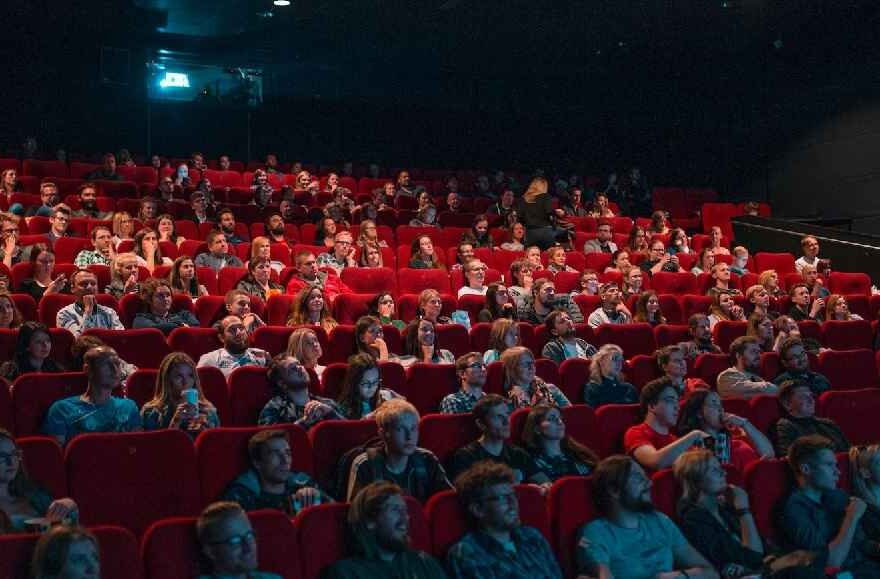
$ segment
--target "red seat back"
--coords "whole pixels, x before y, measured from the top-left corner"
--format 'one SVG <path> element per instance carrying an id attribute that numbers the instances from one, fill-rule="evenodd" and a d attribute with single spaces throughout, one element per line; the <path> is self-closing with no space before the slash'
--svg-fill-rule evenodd
<path id="1" fill-rule="evenodd" d="M 312 448 L 315 473 L 318 482 L 324 488 L 331 488 L 337 463 L 345 452 L 365 442 L 377 434 L 377 426 L 374 420 L 337 420 L 335 421 L 323 421 L 314 426 L 308 433 Z"/>
<path id="2" fill-rule="evenodd" d="M 697 289 L 696 278 L 689 272 L 665 272 L 661 271 L 651 276 L 650 285 L 659 294 L 675 294 L 679 295 L 686 294 L 697 294 Z"/>
<path id="3" fill-rule="evenodd" d="M 717 387 L 717 375 L 731 366 L 729 354 L 716 354 L 706 353 L 698 356 L 694 365 L 694 375 L 701 379 L 712 387 Z"/>
<path id="4" fill-rule="evenodd" d="M 652 327 L 646 323 L 634 323 L 632 324 L 603 324 L 594 330 L 596 335 L 596 343 L 601 344 L 616 344 L 622 349 L 626 358 L 630 358 L 638 354 L 652 355 L 657 348 L 654 338 Z"/>
<path id="5" fill-rule="evenodd" d="M 690 340 L 688 325 L 680 325 L 662 324 L 654 327 L 655 340 L 659 349 L 668 345 L 675 345 L 681 342 Z M 686 322 L 685 318 L 683 321 Z"/>
<path id="6" fill-rule="evenodd" d="M 832 320 L 823 323 L 821 327 L 822 341 L 823 345 L 834 350 L 873 349 L 874 335 L 870 322 L 863 320 L 842 321 Z"/>
<path id="7" fill-rule="evenodd" d="M 161 331 L 155 328 L 145 328 L 120 331 L 108 329 L 92 329 L 86 330 L 85 335 L 93 335 L 99 338 L 109 346 L 115 349 L 122 359 L 141 368 L 158 368 L 164 357 L 172 351 Z"/>
<path id="8" fill-rule="evenodd" d="M 793 485 L 793 477 L 787 461 L 780 459 L 770 459 L 753 462 L 746 469 L 744 476 L 744 488 L 749 496 L 752 510 L 758 530 L 762 536 L 779 544 L 780 537 L 776 523 L 782 501 L 790 492 Z"/>
<path id="9" fill-rule="evenodd" d="M 425 289 L 434 289 L 438 291 L 442 294 L 446 294 L 450 293 L 450 286 L 448 274 L 445 270 L 431 269 L 420 269 L 400 268 L 398 271 L 398 288 L 400 293 L 418 294 Z"/>
<path id="10" fill-rule="evenodd" d="M 82 394 L 86 390 L 87 384 L 86 375 L 80 372 L 53 374 L 26 374 L 21 376 L 13 383 L 11 392 L 15 417 L 15 433 L 19 436 L 29 436 L 39 434 L 44 419 L 52 403 L 66 397 Z"/>
<path id="11" fill-rule="evenodd" d="M 440 402 L 446 395 L 456 392 L 459 387 L 459 382 L 456 374 L 454 365 L 448 364 L 433 364 L 415 363 L 407 370 L 407 383 L 405 391 L 401 393 L 423 414 L 438 412 Z"/>
<path id="12" fill-rule="evenodd" d="M 592 496 L 592 477 L 565 477 L 556 481 L 551 488 L 547 498 L 548 514 L 552 524 L 551 535 L 557 558 L 562 569 L 563 576 L 572 577 L 576 575 L 577 568 L 575 556 L 580 529 L 587 523 L 597 517 Z"/>
<path id="13" fill-rule="evenodd" d="M 713 338 L 713 342 L 720 348 L 722 352 L 729 352 L 730 344 L 737 338 L 746 335 L 747 327 L 747 322 L 743 321 L 737 321 L 719 320 L 712 329 Z"/>
<path id="14" fill-rule="evenodd" d="M 648 382 L 654 379 L 661 377 L 662 373 L 659 367 L 655 356 L 649 355 L 636 355 L 628 361 L 629 368 L 626 372 L 627 379 L 631 383 L 639 390 Z"/>
<path id="15" fill-rule="evenodd" d="M 267 381 L 265 368 L 253 366 L 245 366 L 233 370 L 228 379 L 230 406 L 230 426 L 251 426 L 256 424 L 259 414 L 264 406 L 273 397 L 273 392 Z"/>
<path id="16" fill-rule="evenodd" d="M 341 275 L 341 281 L 353 292 L 357 293 L 374 295 L 380 292 L 387 291 L 397 296 L 397 282 L 395 271 L 390 267 L 386 266 L 381 268 L 344 268 Z"/>
<path id="17" fill-rule="evenodd" d="M 818 414 L 835 422 L 843 431 L 847 438 L 853 445 L 872 444 L 880 439 L 880 425 L 876 420 L 880 406 L 880 389 L 874 388 L 868 388 L 859 390 L 837 391 L 832 390 L 824 393 L 819 397 L 818 406 Z"/>
<path id="18" fill-rule="evenodd" d="M 558 385 L 567 398 L 574 404 L 583 402 L 583 388 L 589 382 L 591 361 L 587 359 L 577 358 L 572 358 L 563 361 L 559 368 L 559 374 L 560 378 Z"/>
<path id="19" fill-rule="evenodd" d="M 874 356 L 871 350 L 863 349 L 856 350 L 827 350 L 820 353 L 818 371 L 829 380 L 834 390 L 852 390 L 877 386 L 878 378 L 877 368 L 874 362 Z"/>
<path id="20" fill-rule="evenodd" d="M 200 328 L 188 327 L 186 328 L 175 328 L 168 336 L 167 341 L 169 346 L 172 351 L 179 351 L 187 353 L 196 363 L 203 354 L 217 349 L 222 346 L 218 332 L 213 328 Z"/>
<path id="21" fill-rule="evenodd" d="M 856 273 L 832 272 L 828 278 L 829 290 L 834 294 L 855 294 L 870 295 L 871 291 L 871 277 L 864 273 Z"/>
<path id="22" fill-rule="evenodd" d="M 601 457 L 606 457 L 623 451 L 623 436 L 629 428 L 639 423 L 641 419 L 641 412 L 639 404 L 608 404 L 597 409 L 595 413 L 600 439 L 599 444 L 593 448 Z"/>
<path id="23" fill-rule="evenodd" d="M 455 451 L 478 438 L 480 434 L 473 417 L 469 412 L 464 414 L 429 414 L 423 415 L 419 424 L 419 446 L 433 452 L 442 464 L 446 464 Z"/>
<path id="24" fill-rule="evenodd" d="M 42 436 L 17 438 L 16 442 L 23 453 L 23 463 L 29 478 L 49 491 L 50 495 L 54 497 L 63 497 L 68 495 L 66 475 L 63 460 L 63 452 L 61 447 L 54 438 Z"/>
<path id="25" fill-rule="evenodd" d="M 342 293 L 336 297 L 333 303 L 334 318 L 341 324 L 354 325 L 360 317 L 367 315 L 369 310 L 369 302 L 373 299 L 375 294 L 357 293 Z"/>
<path id="26" fill-rule="evenodd" d="M 759 252 L 754 255 L 755 267 L 755 272 L 762 272 L 766 270 L 773 269 L 782 277 L 786 274 L 796 272 L 794 256 L 790 253 L 779 253 Z"/>

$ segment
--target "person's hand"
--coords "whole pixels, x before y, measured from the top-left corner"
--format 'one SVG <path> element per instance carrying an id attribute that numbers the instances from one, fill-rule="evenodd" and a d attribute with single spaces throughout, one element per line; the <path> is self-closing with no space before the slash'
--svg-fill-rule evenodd
<path id="1" fill-rule="evenodd" d="M 128 278 L 125 283 L 123 292 L 127 293 L 135 291 L 137 287 L 137 275 L 133 273 Z"/>
<path id="2" fill-rule="evenodd" d="M 304 406 L 304 414 L 306 421 L 310 423 L 319 421 L 332 411 L 332 408 L 328 405 L 317 400 L 311 400 Z"/>
<path id="3" fill-rule="evenodd" d="M 311 487 L 306 487 L 297 491 L 293 496 L 300 502 L 302 509 L 320 504 L 320 491 Z"/>
<path id="4" fill-rule="evenodd" d="M 84 317 L 90 317 L 95 308 L 96 303 L 96 299 L 95 295 L 83 295 L 83 303 Z"/>
<path id="5" fill-rule="evenodd" d="M 846 515 L 858 520 L 864 515 L 868 504 L 862 499 L 855 497 L 850 497 L 849 502 L 846 508 Z"/>
<path id="6" fill-rule="evenodd" d="M 670 261 L 675 264 L 678 265 L 679 265 L 679 260 L 678 256 L 673 254 L 674 255 L 670 255 L 669 260 Z"/>
<path id="7" fill-rule="evenodd" d="M 742 577 L 747 571 L 745 567 L 741 565 L 733 563 L 729 563 L 722 569 L 721 576 L 725 579 L 736 579 Z"/>
<path id="8" fill-rule="evenodd" d="M 69 498 L 64 498 L 53 501 L 48 508 L 45 517 L 52 523 L 58 523 L 63 521 L 78 510 L 78 507 L 74 500 Z"/>
<path id="9" fill-rule="evenodd" d="M 558 208 L 554 210 L 555 214 L 559 217 L 563 217 L 565 216 L 565 212 L 561 209 Z"/>
<path id="10" fill-rule="evenodd" d="M 729 413 L 724 413 L 722 420 L 725 427 L 729 428 L 743 428 L 749 421 L 745 418 Z"/>
<path id="11" fill-rule="evenodd" d="M 810 317 L 814 317 L 821 311 L 825 308 L 825 301 L 823 298 L 819 298 L 814 300 L 810 311 Z"/>
<path id="12" fill-rule="evenodd" d="M 60 274 L 47 285 L 45 292 L 47 294 L 57 293 L 63 290 L 63 289 L 66 284 L 66 277 L 64 274 Z"/>
<path id="13" fill-rule="evenodd" d="M 517 386 L 510 389 L 509 395 L 515 399 L 520 405 L 530 405 L 530 398 L 528 394 L 521 388 Z"/>
<path id="14" fill-rule="evenodd" d="M 17 245 L 17 237 L 13 234 L 7 234 L 4 239 L 4 251 L 5 255 L 10 256 L 14 253 Z"/>
<path id="15" fill-rule="evenodd" d="M 386 341 L 382 338 L 377 338 L 373 341 L 373 345 L 378 349 L 379 353 L 379 358 L 383 360 L 388 358 L 389 352 L 388 347 Z"/>
<path id="16" fill-rule="evenodd" d="M 209 293 L 205 285 L 198 285 L 198 296 L 201 297 L 208 295 L 209 295 Z"/>
<path id="17" fill-rule="evenodd" d="M 736 510 L 749 509 L 749 497 L 745 490 L 740 487 L 731 484 L 726 487 L 725 496 L 729 506 Z"/>
<path id="18" fill-rule="evenodd" d="M 193 419 L 196 415 L 198 411 L 197 406 L 184 402 L 179 404 L 178 404 L 172 417 L 170 423 L 170 428 L 177 428 L 185 421 Z"/>
<path id="19" fill-rule="evenodd" d="M 811 296 L 815 299 L 819 299 L 820 293 L 824 286 L 824 284 L 821 279 L 822 278 L 817 278 L 814 284 L 813 291 L 812 289 Z"/>
<path id="20" fill-rule="evenodd" d="M 744 318 L 744 311 L 742 307 L 738 305 L 732 305 L 730 311 L 731 318 L 739 320 Z"/>
<path id="21" fill-rule="evenodd" d="M 701 430 L 693 430 L 684 437 L 689 438 L 692 446 L 697 446 L 703 444 L 704 439 L 710 438 L 710 435 L 705 432 Z"/>

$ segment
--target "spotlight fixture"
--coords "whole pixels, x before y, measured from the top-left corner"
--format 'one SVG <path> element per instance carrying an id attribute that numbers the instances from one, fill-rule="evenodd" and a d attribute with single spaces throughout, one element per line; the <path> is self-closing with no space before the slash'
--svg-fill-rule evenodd
<path id="1" fill-rule="evenodd" d="M 274 6 L 285 7 L 290 5 L 291 4 L 291 0 L 273 0 L 273 4 Z"/>

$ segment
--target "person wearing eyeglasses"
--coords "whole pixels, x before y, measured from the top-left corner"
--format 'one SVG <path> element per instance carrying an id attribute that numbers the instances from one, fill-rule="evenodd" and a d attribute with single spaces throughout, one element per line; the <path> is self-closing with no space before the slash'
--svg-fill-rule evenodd
<path id="1" fill-rule="evenodd" d="M 399 393 L 387 388 L 383 388 L 380 372 L 375 358 L 368 354 L 360 353 L 352 356 L 348 359 L 348 367 L 343 381 L 342 390 L 337 400 L 337 404 L 342 417 L 349 420 L 366 419 L 372 419 L 378 408 L 384 403 L 392 399 L 403 398 Z"/>
<path id="2" fill-rule="evenodd" d="M 641 262 L 639 267 L 650 276 L 661 271 L 666 272 L 678 272 L 682 271 L 680 266 L 678 257 L 667 252 L 664 242 L 660 239 L 656 239 L 650 242 L 647 259 Z"/>
<path id="3" fill-rule="evenodd" d="M 25 217 L 40 216 L 48 217 L 52 214 L 52 210 L 55 205 L 59 203 L 60 199 L 57 185 L 53 182 L 49 181 L 44 181 L 40 186 L 40 195 L 41 203 L 39 206 L 33 205 L 26 210 Z"/>
<path id="4" fill-rule="evenodd" d="M 568 294 L 557 294 L 554 281 L 544 278 L 539 278 L 532 284 L 531 299 L 524 302 L 518 311 L 517 316 L 518 320 L 536 324 L 542 324 L 552 311 L 559 310 L 566 311 L 574 323 L 584 323 L 584 315 Z"/>
<path id="5" fill-rule="evenodd" d="M 50 224 L 50 230 L 45 234 L 46 238 L 50 244 L 53 244 L 58 238 L 71 236 L 68 230 L 71 218 L 71 210 L 69 206 L 63 203 L 59 203 L 53 207 L 52 211 L 49 218 Z"/>
<path id="6" fill-rule="evenodd" d="M 14 217 L 9 213 L 0 213 L 0 241 L 0 262 L 8 268 L 10 268 L 15 264 L 29 260 L 32 249 L 29 247 L 22 248 L 18 243 L 20 229 L 18 219 Z"/>
<path id="7" fill-rule="evenodd" d="M 536 528 L 521 525 L 518 498 L 514 487 L 516 476 L 511 468 L 503 464 L 488 461 L 478 463 L 457 477 L 455 485 L 462 509 L 474 523 L 468 533 L 448 551 L 446 562 L 451 578 L 460 579 L 498 579 L 510 577 L 527 577 L 531 579 L 562 579 L 562 571 L 547 541 Z"/>
<path id="8" fill-rule="evenodd" d="M 478 352 L 470 352 L 456 359 L 456 374 L 460 382 L 460 389 L 455 392 L 444 397 L 440 404 L 440 412 L 446 414 L 468 413 L 473 410 L 475 404 L 486 395 L 483 390 L 487 378 L 486 365 L 483 361 L 483 356 Z"/>
<path id="9" fill-rule="evenodd" d="M 486 265 L 478 259 L 472 257 L 463 267 L 464 273 L 466 278 L 467 284 L 458 290 L 458 299 L 465 295 L 478 295 L 485 296 L 488 288 L 484 283 L 487 269 Z"/>
<path id="10" fill-rule="evenodd" d="M 258 561 L 257 538 L 245 510 L 237 503 L 226 501 L 218 501 L 205 508 L 196 520 L 196 534 L 201 550 L 211 567 L 211 573 L 199 575 L 198 579 L 218 579 L 226 577 L 245 577 L 249 579 L 282 579 L 277 574 L 258 571 Z"/>
<path id="11" fill-rule="evenodd" d="M 357 250 L 353 242 L 353 237 L 351 233 L 347 231 L 341 231 L 335 234 L 333 251 L 322 253 L 317 256 L 316 263 L 317 267 L 329 267 L 336 271 L 339 276 L 345 267 L 353 268 L 358 266 L 355 258 Z"/>
<path id="12" fill-rule="evenodd" d="M 357 320 L 355 327 L 355 350 L 359 353 L 363 353 L 372 356 L 378 361 L 386 361 L 397 358 L 394 354 L 390 354 L 383 332 L 382 325 L 378 319 L 372 316 L 363 316 Z"/>
<path id="13" fill-rule="evenodd" d="M 779 349 L 779 355 L 780 361 L 785 371 L 772 380 L 777 386 L 788 380 L 795 380 L 808 384 L 815 395 L 819 396 L 824 392 L 831 389 L 831 383 L 823 374 L 809 370 L 809 358 L 803 341 L 797 337 L 790 337 L 781 342 Z"/>

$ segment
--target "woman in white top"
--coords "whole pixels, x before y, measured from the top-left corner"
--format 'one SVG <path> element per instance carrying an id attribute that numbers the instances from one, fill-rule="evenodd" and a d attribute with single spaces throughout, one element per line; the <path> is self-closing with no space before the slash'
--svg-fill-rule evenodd
<path id="1" fill-rule="evenodd" d="M 526 231 L 523 224 L 517 222 L 510 227 L 508 240 L 500 245 L 500 249 L 508 251 L 524 251 L 525 247 L 524 244 Z"/>
<path id="2" fill-rule="evenodd" d="M 726 292 L 718 292 L 714 294 L 712 304 L 709 309 L 709 313 L 708 317 L 711 330 L 720 321 L 746 321 L 743 308 L 735 304 L 733 296 Z"/>
<path id="3" fill-rule="evenodd" d="M 488 288 L 485 284 L 485 277 L 487 266 L 477 259 L 472 259 L 464 266 L 464 273 L 468 284 L 459 289 L 458 296 L 460 298 L 464 295 L 478 295 L 485 296 Z"/>

